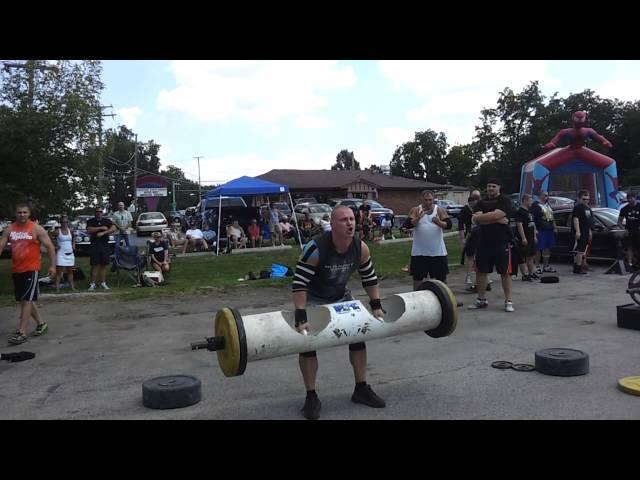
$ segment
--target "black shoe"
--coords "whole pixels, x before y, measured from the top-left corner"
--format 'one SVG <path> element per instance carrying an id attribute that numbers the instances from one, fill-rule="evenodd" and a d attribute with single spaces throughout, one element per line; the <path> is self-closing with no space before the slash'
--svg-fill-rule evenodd
<path id="1" fill-rule="evenodd" d="M 311 394 L 307 394 L 305 402 L 303 409 L 303 416 L 310 420 L 316 420 L 320 418 L 321 402 L 316 393 Z"/>
<path id="2" fill-rule="evenodd" d="M 362 386 L 356 386 L 353 394 L 351 400 L 356 403 L 360 403 L 374 408 L 384 408 L 386 405 L 385 401 L 375 394 L 369 384 L 366 384 Z"/>
<path id="3" fill-rule="evenodd" d="M 526 275 L 522 275 L 522 281 L 528 282 L 532 282 L 533 281 L 532 276 L 528 275 L 524 274 Z"/>
<path id="4" fill-rule="evenodd" d="M 492 290 L 491 283 L 488 283 L 486 287 L 485 291 L 490 291 Z"/>

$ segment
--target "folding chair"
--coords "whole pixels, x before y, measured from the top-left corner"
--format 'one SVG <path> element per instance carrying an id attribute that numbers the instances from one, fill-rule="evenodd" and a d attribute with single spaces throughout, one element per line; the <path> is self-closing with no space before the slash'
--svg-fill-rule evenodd
<path id="1" fill-rule="evenodd" d="M 115 247 L 114 254 L 111 256 L 112 266 L 111 270 L 117 274 L 118 286 L 120 285 L 120 270 L 124 271 L 127 276 L 134 282 L 136 286 L 141 286 L 142 272 L 145 270 L 147 263 L 146 257 L 140 254 L 137 246 L 126 246 L 120 245 Z"/>

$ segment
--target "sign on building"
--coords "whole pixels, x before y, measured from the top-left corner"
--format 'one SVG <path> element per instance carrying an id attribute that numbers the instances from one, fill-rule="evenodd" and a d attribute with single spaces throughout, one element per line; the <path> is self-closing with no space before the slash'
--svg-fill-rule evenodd
<path id="1" fill-rule="evenodd" d="M 136 193 L 137 197 L 167 197 L 167 188 L 137 188 Z"/>

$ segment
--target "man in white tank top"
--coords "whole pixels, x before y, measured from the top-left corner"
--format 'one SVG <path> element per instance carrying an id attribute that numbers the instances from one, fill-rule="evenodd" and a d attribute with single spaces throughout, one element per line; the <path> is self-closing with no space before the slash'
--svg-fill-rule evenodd
<path id="1" fill-rule="evenodd" d="M 451 228 L 452 223 L 445 209 L 439 207 L 434 204 L 434 192 L 425 189 L 422 193 L 422 204 L 411 209 L 409 219 L 414 227 L 410 272 L 413 278 L 413 286 L 416 291 L 425 279 L 429 277 L 446 282 L 446 276 L 449 272 L 447 252 L 444 241 L 443 230 Z"/>

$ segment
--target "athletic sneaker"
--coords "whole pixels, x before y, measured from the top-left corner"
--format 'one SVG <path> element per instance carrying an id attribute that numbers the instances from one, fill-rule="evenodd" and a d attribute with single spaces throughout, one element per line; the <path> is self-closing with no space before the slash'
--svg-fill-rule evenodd
<path id="1" fill-rule="evenodd" d="M 488 303 L 487 299 L 483 299 L 477 298 L 476 302 L 468 307 L 468 309 L 473 310 L 486 308 L 488 307 Z"/>
<path id="2" fill-rule="evenodd" d="M 89 291 L 93 291 L 97 288 L 96 287 L 95 283 L 91 283 L 88 289 Z"/>
<path id="3" fill-rule="evenodd" d="M 110 287 L 107 286 L 106 282 L 102 282 L 101 284 L 101 288 L 102 288 L 106 290 L 110 290 Z"/>
<path id="4" fill-rule="evenodd" d="M 48 331 L 48 327 L 47 323 L 42 323 L 37 326 L 33 333 L 34 336 L 39 336 L 44 334 Z"/>
<path id="5" fill-rule="evenodd" d="M 530 277 L 532 281 L 538 280 L 541 278 L 535 273 L 534 273 L 530 275 Z"/>
<path id="6" fill-rule="evenodd" d="M 505 303 L 504 310 L 507 312 L 514 312 L 515 310 L 512 301 L 505 301 Z"/>
<path id="7" fill-rule="evenodd" d="M 23 343 L 27 341 L 27 336 L 21 333 L 21 332 L 17 332 L 8 338 L 8 343 L 14 345 L 18 345 Z"/>
<path id="8" fill-rule="evenodd" d="M 541 275 L 543 272 L 543 267 L 542 269 L 539 265 L 537 266 L 536 267 L 535 272 L 537 275 Z"/>
<path id="9" fill-rule="evenodd" d="M 351 399 L 353 402 L 363 404 L 375 408 L 384 408 L 386 405 L 385 401 L 382 399 L 374 392 L 369 384 L 365 384 L 363 385 L 356 385 L 354 392 Z"/>
<path id="10" fill-rule="evenodd" d="M 522 275 L 522 281 L 528 282 L 532 282 L 533 281 L 532 276 L 528 275 L 524 274 L 526 275 Z"/>
<path id="11" fill-rule="evenodd" d="M 573 273 L 579 275 L 583 275 L 587 276 L 589 275 L 588 271 L 583 270 L 581 267 L 574 266 Z"/>
<path id="12" fill-rule="evenodd" d="M 556 270 L 552 267 L 550 265 L 546 265 L 542 270 L 543 273 L 556 273 Z M 538 273 L 537 271 L 536 273 Z"/>
<path id="13" fill-rule="evenodd" d="M 310 420 L 315 420 L 319 419 L 320 415 L 321 406 L 321 402 L 315 392 L 311 393 L 307 393 L 305 403 L 303 409 L 303 416 Z"/>

